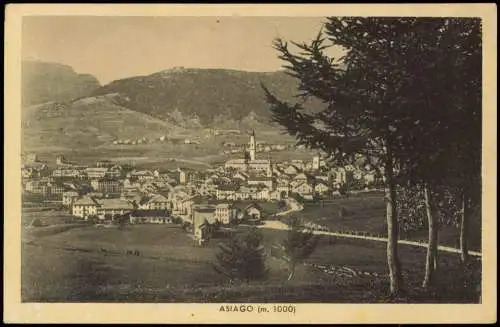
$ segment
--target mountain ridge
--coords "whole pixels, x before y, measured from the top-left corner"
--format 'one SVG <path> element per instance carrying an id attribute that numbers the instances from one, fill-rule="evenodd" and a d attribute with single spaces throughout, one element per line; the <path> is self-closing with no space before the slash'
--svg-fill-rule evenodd
<path id="1" fill-rule="evenodd" d="M 90 95 L 93 91 L 101 86 L 99 80 L 94 76 L 90 74 L 78 74 L 71 66 L 59 63 L 39 61 L 37 60 L 23 60 L 21 65 L 22 81 L 22 102 L 23 106 L 28 106 L 41 104 L 51 101 L 67 101 L 79 97 Z"/>
<path id="2" fill-rule="evenodd" d="M 99 86 L 95 83 L 82 83 L 81 76 L 92 79 L 91 75 L 75 73 L 70 66 L 60 64 L 44 63 L 37 66 L 41 73 L 35 70 L 34 77 L 23 71 L 23 92 L 35 89 L 41 85 L 50 84 L 55 80 L 57 86 L 63 81 L 69 84 L 66 88 L 58 87 L 41 88 L 43 92 L 36 101 L 27 101 L 23 107 L 23 120 L 25 144 L 31 149 L 44 145 L 69 147 L 98 146 L 112 143 L 115 139 L 149 137 L 157 138 L 172 131 L 184 130 L 189 135 L 190 131 L 195 134 L 206 128 L 215 129 L 264 130 L 271 131 L 278 130 L 272 120 L 261 84 L 262 83 L 284 100 L 293 100 L 297 90 L 297 82 L 283 71 L 271 72 L 251 72 L 229 69 L 170 68 L 148 75 L 127 77 Z"/>
<path id="3" fill-rule="evenodd" d="M 261 88 L 261 82 L 285 99 L 291 99 L 295 95 L 298 83 L 284 72 L 250 72 L 228 69 L 208 69 L 186 68 L 178 69 L 174 68 L 143 76 L 131 77 L 114 81 L 94 91 L 92 95 L 102 95 L 110 93 L 116 93 L 120 95 L 117 99 L 122 106 L 162 119 L 170 119 L 171 113 L 177 110 L 185 116 L 197 116 L 203 125 L 207 125 L 213 122 L 213 117 L 221 115 L 239 121 L 253 111 L 261 119 L 267 120 L 270 116 L 263 92 Z"/>

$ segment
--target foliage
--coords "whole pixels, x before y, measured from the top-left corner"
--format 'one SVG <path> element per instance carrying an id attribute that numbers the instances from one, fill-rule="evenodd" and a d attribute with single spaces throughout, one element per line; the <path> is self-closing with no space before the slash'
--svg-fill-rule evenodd
<path id="1" fill-rule="evenodd" d="M 341 196 L 342 195 L 347 195 L 348 191 L 348 188 L 346 184 L 344 183 L 340 185 L 338 190 Z"/>
<path id="2" fill-rule="evenodd" d="M 480 169 L 480 118 L 481 48 L 480 23 L 478 19 L 332 17 L 327 19 L 324 34 L 322 30 L 310 44 L 290 42 L 299 48 L 299 54 L 292 53 L 287 42 L 277 38 L 274 44 L 289 74 L 299 80 L 298 102 L 292 104 L 280 100 L 263 86 L 275 121 L 284 127 L 286 132 L 296 138 L 299 144 L 322 150 L 328 154 L 330 161 L 339 164 L 354 163 L 357 155 L 362 154 L 369 164 L 372 157 L 380 159 L 378 168 L 384 172 L 388 198 L 387 223 L 389 241 L 388 259 L 392 293 L 397 293 L 399 274 L 397 251 L 398 226 L 395 185 L 422 184 L 434 188 L 455 181 L 462 185 L 471 184 L 470 179 L 477 181 Z M 318 98 L 324 103 L 324 109 L 315 113 L 305 112 L 303 100 L 312 97 Z M 333 45 L 343 48 L 346 53 L 341 59 L 345 68 L 326 54 L 326 49 Z M 419 212 L 409 212 L 413 216 L 404 228 L 412 228 L 412 224 L 420 225 Z M 446 169 L 446 174 L 436 169 L 436 165 Z M 454 154 L 457 148 L 459 156 L 459 164 Z"/>
<path id="3" fill-rule="evenodd" d="M 408 236 L 411 232 L 425 230 L 428 226 L 426 211 L 424 200 L 423 189 L 421 185 L 415 185 L 411 186 L 398 187 L 398 194 L 397 209 L 399 213 L 400 225 L 400 232 L 403 237 Z"/>
<path id="4" fill-rule="evenodd" d="M 297 265 L 305 261 L 315 250 L 319 240 L 319 236 L 314 235 L 312 230 L 308 229 L 304 226 L 299 218 L 294 217 L 290 219 L 289 224 L 290 229 L 287 234 L 287 237 L 282 241 L 283 258 L 288 262 L 290 270 L 289 280 L 292 279 Z"/>
<path id="5" fill-rule="evenodd" d="M 222 225 L 222 222 L 220 220 L 216 220 L 212 225 L 211 223 L 211 227 L 212 227 L 214 231 L 216 231 L 220 229 Z"/>
<path id="6" fill-rule="evenodd" d="M 130 222 L 130 219 L 128 215 L 116 215 L 114 218 L 115 223 L 118 224 L 120 230 L 121 229 L 125 229 L 126 225 Z"/>
<path id="7" fill-rule="evenodd" d="M 420 183 L 416 185 L 406 185 L 398 188 L 398 209 L 400 221 L 400 229 L 403 235 L 409 232 L 428 229 L 428 224 L 424 202 L 423 187 Z M 461 210 L 460 203 L 456 203 L 458 199 L 457 190 L 449 187 L 442 187 L 435 190 L 432 195 L 436 204 L 436 212 L 439 225 L 448 225 L 458 227 L 460 223 L 460 218 Z"/>
<path id="8" fill-rule="evenodd" d="M 348 181 L 345 186 L 348 190 L 361 190 L 365 188 L 366 186 L 365 182 L 362 180 L 358 180 L 352 179 Z"/>
<path id="9" fill-rule="evenodd" d="M 172 223 L 177 224 L 182 224 L 183 220 L 179 217 L 173 216 L 172 219 Z"/>
<path id="10" fill-rule="evenodd" d="M 92 215 L 88 217 L 88 221 L 92 224 L 96 224 L 100 223 L 100 220 L 98 216 L 96 215 Z"/>
<path id="11" fill-rule="evenodd" d="M 191 223 L 189 222 L 183 221 L 182 223 L 182 227 L 184 231 L 188 231 L 192 230 L 192 226 L 193 227 Z"/>
<path id="12" fill-rule="evenodd" d="M 239 280 L 246 281 L 265 278 L 268 272 L 265 266 L 265 258 L 262 243 L 263 237 L 260 231 L 256 228 L 251 228 L 242 238 L 234 234 L 228 242 L 219 244 L 220 252 L 216 254 L 216 259 L 213 266 L 216 271 L 228 277 L 232 280 Z"/>
<path id="13" fill-rule="evenodd" d="M 263 85 L 264 91 L 271 108 L 273 120 L 282 125 L 287 133 L 295 137 L 299 143 L 307 147 L 321 150 L 327 154 L 327 161 L 340 165 L 355 164 L 360 155 L 366 159 L 365 165 L 370 165 L 373 157 L 378 158 L 380 163 L 378 169 L 384 172 L 388 198 L 387 223 L 388 244 L 387 251 L 391 293 L 396 294 L 400 289 L 400 267 L 397 252 L 398 226 L 395 185 L 396 169 L 404 157 L 398 147 L 402 145 L 401 139 L 408 138 L 408 126 L 411 121 L 405 111 L 407 90 L 411 88 L 407 79 L 408 71 L 395 66 L 393 57 L 404 53 L 405 39 L 408 35 L 401 32 L 415 21 L 395 18 L 329 17 L 325 26 L 326 38 L 321 30 L 310 44 L 291 43 L 300 49 L 299 54 L 291 53 L 287 42 L 277 38 L 274 45 L 280 54 L 279 58 L 288 63 L 284 67 L 290 75 L 298 79 L 299 83 L 298 103 L 290 104 L 277 98 Z M 347 52 L 342 58 L 344 68 L 336 60 L 328 56 L 325 50 L 332 45 L 341 46 Z M 305 99 L 313 97 L 322 100 L 323 110 L 311 113 L 304 110 Z"/>

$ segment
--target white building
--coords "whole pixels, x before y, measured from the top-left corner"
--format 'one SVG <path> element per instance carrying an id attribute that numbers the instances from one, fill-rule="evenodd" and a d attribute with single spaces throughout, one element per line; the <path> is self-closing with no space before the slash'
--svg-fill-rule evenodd
<path id="1" fill-rule="evenodd" d="M 97 208 L 99 207 L 99 203 L 94 199 L 90 197 L 83 197 L 73 202 L 72 209 L 72 215 L 75 216 L 83 218 L 87 218 L 92 215 L 96 215 L 97 213 Z"/>
<path id="2" fill-rule="evenodd" d="M 235 219 L 236 219 L 237 210 L 234 208 L 232 204 L 226 203 L 221 203 L 216 205 L 215 210 L 215 218 L 224 224 L 228 224 L 230 223 Z"/>

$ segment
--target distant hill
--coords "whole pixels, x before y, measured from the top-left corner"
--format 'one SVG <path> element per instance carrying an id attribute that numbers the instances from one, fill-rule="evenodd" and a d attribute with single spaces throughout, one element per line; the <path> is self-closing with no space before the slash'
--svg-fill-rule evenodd
<path id="1" fill-rule="evenodd" d="M 50 147 L 59 148 L 75 148 L 90 147 L 109 144 L 118 139 L 128 139 L 132 140 L 144 137 L 149 138 L 159 138 L 160 136 L 172 134 L 181 129 L 167 122 L 114 104 L 112 100 L 113 95 L 96 97 L 89 97 L 69 103 L 58 103 L 52 102 L 41 105 L 28 107 L 23 110 L 23 149 L 30 150 Z"/>
<path id="2" fill-rule="evenodd" d="M 229 120 L 239 122 L 243 120 L 268 123 L 270 113 L 260 83 L 264 84 L 283 99 L 291 100 L 298 89 L 296 80 L 282 72 L 262 73 L 220 69 L 185 69 L 181 68 L 165 70 L 148 76 L 133 77 L 115 81 L 94 91 L 92 95 L 118 94 L 117 103 L 122 106 L 157 118 L 176 122 L 181 118 L 197 119 L 201 125 L 206 126 L 218 122 Z"/>
<path id="3" fill-rule="evenodd" d="M 56 63 L 52 63 L 37 61 L 26 60 L 22 62 L 22 102 L 23 106 L 27 106 L 39 104 L 51 101 L 65 101 L 89 95 L 101 86 L 99 82 L 94 76 L 86 74 L 79 74 L 74 71 L 72 67 Z"/>
<path id="4" fill-rule="evenodd" d="M 111 144 L 116 140 L 132 140 L 142 138 L 157 138 L 164 135 L 182 135 L 194 137 L 206 128 L 225 129 L 248 131 L 252 129 L 279 133 L 279 128 L 270 122 L 270 112 L 261 87 L 261 82 L 282 99 L 293 101 L 297 90 L 297 81 L 283 72 L 261 73 L 219 69 L 169 69 L 147 76 L 139 76 L 115 81 L 101 87 L 96 79 L 88 75 L 80 75 L 74 72 L 72 68 L 64 65 L 35 62 L 23 62 L 23 149 L 52 148 L 56 149 L 67 148 L 75 149 Z"/>

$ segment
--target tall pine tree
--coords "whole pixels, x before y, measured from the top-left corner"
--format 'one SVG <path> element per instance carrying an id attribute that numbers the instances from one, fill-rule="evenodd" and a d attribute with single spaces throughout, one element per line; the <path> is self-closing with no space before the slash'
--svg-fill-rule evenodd
<path id="1" fill-rule="evenodd" d="M 247 281 L 261 279 L 265 278 L 268 272 L 265 265 L 265 259 L 264 248 L 262 244 L 263 237 L 260 231 L 254 227 L 249 230 L 242 238 L 237 235 L 233 235 L 229 241 L 219 245 L 220 250 L 217 254 L 213 266 L 216 271 L 226 276 L 230 279 L 236 281 Z"/>

